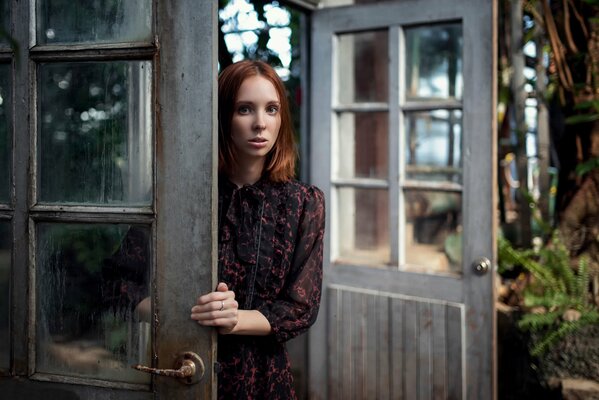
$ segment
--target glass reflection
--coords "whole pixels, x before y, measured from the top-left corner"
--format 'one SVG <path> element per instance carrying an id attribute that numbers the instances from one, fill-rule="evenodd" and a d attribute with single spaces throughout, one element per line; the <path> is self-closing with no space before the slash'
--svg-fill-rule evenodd
<path id="1" fill-rule="evenodd" d="M 0 368 L 8 368 L 10 361 L 10 330 L 9 332 L 10 294 L 11 260 L 11 246 L 12 238 L 10 222 L 0 221 Z"/>
<path id="2" fill-rule="evenodd" d="M 384 189 L 369 189 L 347 188 L 338 188 L 337 194 L 338 200 L 338 223 L 339 229 L 338 234 L 339 256 L 338 261 L 354 264 L 381 265 L 390 263 L 388 190 Z"/>
<path id="3" fill-rule="evenodd" d="M 11 105 L 11 68 L 10 64 L 0 64 L 0 203 L 8 203 L 10 198 L 11 162 Z"/>
<path id="4" fill-rule="evenodd" d="M 150 264 L 150 231 L 148 227 L 131 225 L 108 225 L 58 224 L 42 223 L 38 225 L 36 279 L 36 368 L 38 372 L 138 383 L 148 383 L 150 378 L 145 374 L 131 369 L 130 365 L 139 363 L 150 365 Z"/>
<path id="5" fill-rule="evenodd" d="M 462 65 L 462 28 L 460 24 L 446 24 L 405 29 L 407 69 L 406 67 L 406 85 L 407 99 L 412 100 L 438 98 L 448 99 L 450 98 L 461 99 L 463 90 Z"/>
<path id="6" fill-rule="evenodd" d="M 436 110 L 428 112 L 420 112 L 406 113 L 406 178 L 415 180 L 442 181 L 461 183 L 462 177 L 461 168 L 462 164 L 461 147 L 462 137 L 461 133 L 462 127 L 462 113 L 459 109 L 454 111 L 442 110 Z"/>
<path id="7" fill-rule="evenodd" d="M 11 29 L 10 28 L 10 0 L 0 0 L 0 32 L 6 35 L 10 33 Z M 4 44 L 8 41 L 0 34 L 0 44 Z"/>
<path id="8" fill-rule="evenodd" d="M 91 62 L 42 64 L 39 69 L 40 89 L 40 105 L 38 153 L 39 161 L 39 201 L 46 203 L 79 203 L 109 205 L 150 205 L 152 196 L 152 125 L 151 102 L 151 63 L 144 61 L 126 62 Z"/>
<path id="9" fill-rule="evenodd" d="M 407 190 L 404 192 L 405 198 L 405 213 L 406 219 L 404 240 L 408 269 L 424 270 L 437 273 L 461 273 L 462 247 L 462 193 L 420 190 Z"/>
<path id="10" fill-rule="evenodd" d="M 371 178 L 386 179 L 388 175 L 388 112 L 354 113 L 339 113 L 338 124 L 338 146 L 339 152 L 336 176 L 343 178 Z"/>
<path id="11" fill-rule="evenodd" d="M 123 0 L 78 1 L 66 0 L 37 0 L 37 19 L 38 23 L 37 40 L 39 44 L 98 42 L 122 42 L 147 41 L 151 38 L 152 0 L 127 1 Z"/>
<path id="12" fill-rule="evenodd" d="M 369 31 L 360 33 L 339 35 L 337 44 L 338 88 L 339 100 L 340 104 L 349 104 L 361 102 L 388 102 L 388 31 Z"/>

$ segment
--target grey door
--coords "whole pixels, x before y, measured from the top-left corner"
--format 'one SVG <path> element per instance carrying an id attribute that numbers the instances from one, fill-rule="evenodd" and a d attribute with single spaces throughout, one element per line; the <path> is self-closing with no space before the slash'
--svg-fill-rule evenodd
<path id="1" fill-rule="evenodd" d="M 495 1 L 423 0 L 356 4 L 315 11 L 312 23 L 312 69 L 311 180 L 325 191 L 328 206 L 324 297 L 319 320 L 310 333 L 310 390 L 314 399 L 493 399 L 495 391 L 495 328 L 493 284 L 495 183 L 495 72 Z"/>
<path id="2" fill-rule="evenodd" d="M 189 1 L 163 2 L 30 0 L 1 2 L 0 17 L 18 47 L 0 41 L 0 322 L 0 398 L 100 399 L 211 398 L 215 396 L 215 334 L 190 320 L 190 309 L 199 295 L 215 288 L 216 142 L 216 3 Z M 179 357 L 195 360 L 187 351 L 199 357 L 194 364 L 198 373 L 183 383 L 172 377 L 150 375 L 130 368 L 136 364 L 159 369 L 179 368 Z M 201 376 L 202 363 L 205 369 L 199 383 L 187 384 Z"/>

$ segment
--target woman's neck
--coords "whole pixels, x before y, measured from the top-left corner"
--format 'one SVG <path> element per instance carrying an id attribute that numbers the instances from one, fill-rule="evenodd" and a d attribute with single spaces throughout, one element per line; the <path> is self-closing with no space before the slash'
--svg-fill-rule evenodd
<path id="1" fill-rule="evenodd" d="M 261 177 L 263 172 L 264 166 L 264 158 L 251 162 L 247 162 L 238 164 L 233 174 L 228 178 L 239 187 L 246 185 L 251 185 L 257 182 Z"/>

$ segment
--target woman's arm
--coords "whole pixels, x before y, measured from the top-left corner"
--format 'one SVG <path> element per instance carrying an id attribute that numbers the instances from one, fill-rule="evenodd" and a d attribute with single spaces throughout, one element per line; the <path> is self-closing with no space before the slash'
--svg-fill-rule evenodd
<path id="1" fill-rule="evenodd" d="M 263 314 L 256 310 L 239 310 L 234 292 L 229 290 L 226 284 L 221 282 L 217 287 L 217 291 L 209 293 L 198 298 L 197 303 L 191 310 L 191 319 L 196 320 L 200 325 L 216 327 L 219 329 L 219 333 L 224 334 L 253 335 L 260 336 L 271 334 L 271 328 L 270 324 Z"/>

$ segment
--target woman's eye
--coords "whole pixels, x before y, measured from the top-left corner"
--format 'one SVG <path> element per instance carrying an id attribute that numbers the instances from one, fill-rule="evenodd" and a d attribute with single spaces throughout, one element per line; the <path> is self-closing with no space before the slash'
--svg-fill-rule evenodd
<path id="1" fill-rule="evenodd" d="M 274 106 L 270 106 L 267 108 L 267 112 L 271 114 L 276 114 L 278 111 L 278 107 Z"/>
<path id="2" fill-rule="evenodd" d="M 251 110 L 250 109 L 249 107 L 245 106 L 240 106 L 237 111 L 240 114 L 249 114 Z"/>

